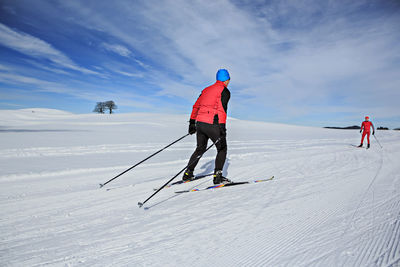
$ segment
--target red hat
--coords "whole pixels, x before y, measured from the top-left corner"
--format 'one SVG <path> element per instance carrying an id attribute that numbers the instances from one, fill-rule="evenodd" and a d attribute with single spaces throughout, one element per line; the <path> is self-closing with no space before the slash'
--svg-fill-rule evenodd
<path id="1" fill-rule="evenodd" d="M 366 115 L 365 120 L 369 120 L 369 116 L 367 116 Z"/>

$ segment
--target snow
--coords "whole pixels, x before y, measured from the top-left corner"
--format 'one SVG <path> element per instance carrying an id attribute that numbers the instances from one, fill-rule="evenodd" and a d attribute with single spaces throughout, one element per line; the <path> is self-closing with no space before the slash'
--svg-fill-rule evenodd
<path id="1" fill-rule="evenodd" d="M 400 131 L 379 131 L 375 134 L 383 146 L 382 150 L 373 137 L 371 150 L 352 147 L 360 142 L 360 133 L 355 130 L 337 130 L 247 121 L 233 119 L 228 121 L 228 157 L 224 172 L 233 181 L 265 179 L 274 175 L 275 179 L 271 181 L 175 195 L 174 191 L 205 187 L 212 184 L 211 177 L 164 189 L 139 209 L 137 203 L 144 200 L 185 166 L 195 147 L 195 136 L 188 137 L 102 188 L 98 186 L 186 133 L 188 116 L 160 114 L 90 114 L 78 115 L 56 110 L 38 109 L 0 111 L 0 265 L 5 266 L 227 266 L 400 266 Z M 201 160 L 195 174 L 212 173 L 216 151 L 213 147 Z"/>

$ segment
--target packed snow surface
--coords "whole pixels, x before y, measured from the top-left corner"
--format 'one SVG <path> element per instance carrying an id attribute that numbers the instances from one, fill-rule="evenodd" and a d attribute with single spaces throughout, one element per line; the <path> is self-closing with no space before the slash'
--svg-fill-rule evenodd
<path id="1" fill-rule="evenodd" d="M 400 131 L 377 131 L 376 136 L 382 145 L 382 150 L 373 137 L 370 150 L 353 147 L 359 144 L 361 134 L 356 130 L 336 130 L 236 120 L 228 120 L 228 156 L 223 174 L 235 181 L 265 179 L 275 175 L 272 181 L 180 194 L 173 192 L 193 188 L 203 188 L 212 184 L 212 177 L 163 189 L 140 209 L 136 203 L 144 200 L 185 166 L 195 147 L 195 136 L 189 136 L 102 188 L 98 186 L 166 145 L 186 134 L 188 116 L 157 114 L 96 114 L 78 115 L 60 111 L 41 109 L 0 111 L 0 266 L 293 266 L 400 266 Z M 216 151 L 213 147 L 204 155 L 195 171 L 197 175 L 213 172 Z"/>

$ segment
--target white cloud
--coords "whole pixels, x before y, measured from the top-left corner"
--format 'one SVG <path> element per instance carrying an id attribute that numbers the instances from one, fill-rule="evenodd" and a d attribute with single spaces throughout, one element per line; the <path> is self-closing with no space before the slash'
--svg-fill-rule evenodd
<path id="1" fill-rule="evenodd" d="M 37 79 L 37 78 L 26 76 L 10 73 L 0 73 L 0 82 L 6 83 L 9 84 L 26 84 L 35 85 L 41 88 L 55 88 L 59 85 L 56 83 L 50 82 Z"/>
<path id="2" fill-rule="evenodd" d="M 63 53 L 53 47 L 48 43 L 40 39 L 28 34 L 14 30 L 1 23 L 0 24 L 0 44 L 24 54 L 33 57 L 38 58 L 42 58 L 47 59 L 59 66 L 69 69 L 81 72 L 87 74 L 100 74 L 93 71 L 79 66 L 77 65 Z"/>
<path id="3" fill-rule="evenodd" d="M 115 70 L 113 71 L 122 75 L 134 78 L 143 78 L 144 76 L 144 74 L 142 73 L 132 73 L 123 71 Z"/>
<path id="4" fill-rule="evenodd" d="M 121 45 L 116 44 L 112 44 L 104 43 L 101 45 L 107 50 L 115 53 L 120 55 L 121 56 L 126 57 L 130 57 L 130 56 L 132 53 L 129 49 Z"/>
<path id="5" fill-rule="evenodd" d="M 9 71 L 13 69 L 8 66 L 1 64 L 0 65 L 0 70 L 3 71 Z"/>
<path id="6" fill-rule="evenodd" d="M 0 102 L 0 105 L 12 107 L 19 107 L 20 108 L 25 106 L 18 104 L 7 103 L 5 102 Z"/>

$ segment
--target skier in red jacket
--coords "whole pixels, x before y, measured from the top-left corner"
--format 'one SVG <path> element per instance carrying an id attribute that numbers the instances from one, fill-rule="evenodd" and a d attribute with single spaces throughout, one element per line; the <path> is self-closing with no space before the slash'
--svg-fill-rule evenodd
<path id="1" fill-rule="evenodd" d="M 208 139 L 211 139 L 214 143 L 218 140 L 216 144 L 217 154 L 215 161 L 214 178 L 213 180 L 214 184 L 227 183 L 232 182 L 221 175 L 226 158 L 227 151 L 226 130 L 227 107 L 230 97 L 230 92 L 227 87 L 230 81 L 230 77 L 229 72 L 225 69 L 219 69 L 216 76 L 217 80 L 214 84 L 204 89 L 194 105 L 192 111 L 190 118 L 189 130 L 189 134 L 193 134 L 197 132 L 197 147 L 189 161 L 190 164 L 184 174 L 182 180 L 190 180 L 194 178 L 193 172 L 199 160 L 198 157 L 204 153 L 207 147 Z"/>
<path id="2" fill-rule="evenodd" d="M 363 146 L 363 142 L 366 134 L 367 136 L 367 143 L 368 141 L 367 148 L 371 147 L 370 146 L 370 132 L 371 126 L 373 130 L 372 135 L 374 135 L 375 131 L 374 127 L 371 121 L 369 121 L 369 117 L 367 115 L 365 118 L 365 122 L 364 120 L 361 125 L 360 134 L 363 130 L 361 142 L 359 146 L 357 147 L 361 147 Z"/>

